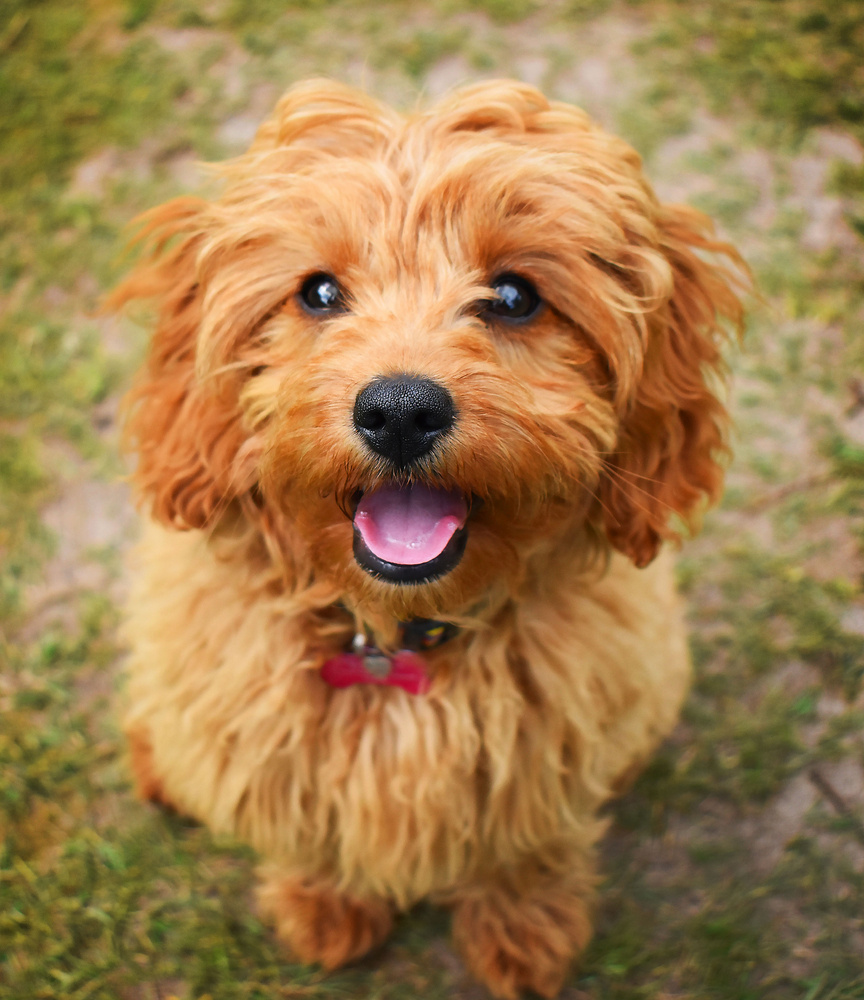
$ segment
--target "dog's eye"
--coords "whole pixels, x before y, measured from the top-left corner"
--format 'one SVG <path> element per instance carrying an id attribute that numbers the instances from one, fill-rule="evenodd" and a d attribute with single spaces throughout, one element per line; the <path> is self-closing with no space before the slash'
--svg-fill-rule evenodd
<path id="1" fill-rule="evenodd" d="M 346 307 L 343 292 L 335 278 L 325 273 L 316 273 L 309 277 L 302 286 L 299 297 L 304 307 L 315 314 L 329 314 L 343 311 Z"/>
<path id="2" fill-rule="evenodd" d="M 483 314 L 510 321 L 525 321 L 535 314 L 541 303 L 540 296 L 530 282 L 518 275 L 506 274 L 494 280 L 491 286 L 497 297 L 485 303 Z"/>

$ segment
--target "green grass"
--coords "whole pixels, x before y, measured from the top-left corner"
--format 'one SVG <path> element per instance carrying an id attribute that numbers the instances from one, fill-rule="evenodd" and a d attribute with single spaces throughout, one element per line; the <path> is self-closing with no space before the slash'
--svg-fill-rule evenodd
<path id="1" fill-rule="evenodd" d="M 464 982 L 446 947 L 448 916 L 424 905 L 402 919 L 388 948 L 352 969 L 330 976 L 291 964 L 256 918 L 250 897 L 255 860 L 247 849 L 132 800 L 117 723 L 118 613 L 104 589 L 75 588 L 28 620 L 28 587 L 42 580 L 60 543 L 43 525 L 42 510 L 66 495 L 65 462 L 92 479 L 117 476 L 116 431 L 104 422 L 140 358 L 142 334 L 129 325 L 108 325 L 95 311 L 122 268 L 123 227 L 136 213 L 182 189 L 177 163 L 233 153 L 219 142 L 221 124 L 247 112 L 261 87 L 277 91 L 313 72 L 368 80 L 369 88 L 409 108 L 437 65 L 456 54 L 482 73 L 512 74 L 523 57 L 544 58 L 551 90 L 623 22 L 635 44 L 624 90 L 610 94 L 605 109 L 660 175 L 696 178 L 691 201 L 712 212 L 748 255 L 768 305 L 756 308 L 735 368 L 744 385 L 736 406 L 739 428 L 730 492 L 678 566 L 690 610 L 696 679 L 680 728 L 610 815 L 597 934 L 571 984 L 583 996 L 624 1000 L 665 996 L 725 1000 L 852 1000 L 864 996 L 860 950 L 862 879 L 854 854 L 864 819 L 854 800 L 843 813 L 817 793 L 789 835 L 770 831 L 774 806 L 788 790 L 862 762 L 864 640 L 853 616 L 864 608 L 859 550 L 864 538 L 864 445 L 847 413 L 849 376 L 864 375 L 864 271 L 860 249 L 804 247 L 807 211 L 793 199 L 796 157 L 818 153 L 818 129 L 864 138 L 862 5 L 845 0 L 707 0 L 701 3 L 574 0 L 553 7 L 525 0 L 439 0 L 423 3 L 320 0 L 84 2 L 0 0 L 0 999 L 89 998 L 442 998 L 460 995 Z M 855 163 L 828 164 L 826 194 L 842 198 L 852 234 L 864 235 L 864 171 Z M 687 138 L 707 112 L 726 128 L 673 162 L 655 160 L 673 137 Z M 776 210 L 767 222 L 757 218 L 765 191 L 741 163 L 742 153 L 767 155 Z M 100 155 L 110 167 L 101 183 L 82 183 L 79 165 Z M 82 555 L 112 572 L 117 553 Z"/>
<path id="2" fill-rule="evenodd" d="M 722 113 L 745 107 L 758 117 L 760 126 L 797 141 L 813 126 L 834 125 L 864 135 L 864 11 L 857 0 L 723 0 L 694 4 L 686 0 L 674 0 L 666 5 L 659 27 L 645 47 L 659 47 L 677 69 L 700 81 L 712 109 Z"/>

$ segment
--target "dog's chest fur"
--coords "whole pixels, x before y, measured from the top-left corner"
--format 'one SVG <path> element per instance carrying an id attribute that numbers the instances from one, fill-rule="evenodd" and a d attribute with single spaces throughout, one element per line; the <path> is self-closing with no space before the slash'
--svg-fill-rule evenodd
<path id="1" fill-rule="evenodd" d="M 560 586 L 555 603 L 526 600 L 510 608 L 497 625 L 444 646 L 432 666 L 443 676 L 426 696 L 364 685 L 334 691 L 319 678 L 320 653 L 311 650 L 307 620 L 290 598 L 267 592 L 251 572 L 244 577 L 235 562 L 219 561 L 200 532 L 179 535 L 152 526 L 146 534 L 128 631 L 135 650 L 130 667 L 131 729 L 140 724 L 154 735 L 152 750 L 166 798 L 219 830 L 238 834 L 290 867 L 314 866 L 351 889 L 389 896 L 401 904 L 518 861 L 563 839 L 593 840 L 593 812 L 623 772 L 646 756 L 673 723 L 686 688 L 688 665 L 684 636 L 667 558 L 640 572 L 616 556 L 603 578 Z"/>

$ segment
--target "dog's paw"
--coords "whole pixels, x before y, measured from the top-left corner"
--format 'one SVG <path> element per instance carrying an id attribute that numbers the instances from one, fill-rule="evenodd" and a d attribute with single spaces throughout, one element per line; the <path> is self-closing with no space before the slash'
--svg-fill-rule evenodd
<path id="1" fill-rule="evenodd" d="M 156 773 L 153 762 L 153 750 L 148 731 L 139 725 L 127 729 L 128 756 L 130 769 L 132 773 L 136 793 L 140 799 L 162 806 L 174 812 L 180 812 L 175 803 L 166 795 L 162 781 Z"/>
<path id="2" fill-rule="evenodd" d="M 359 958 L 384 941 L 392 928 L 393 919 L 391 907 L 380 899 L 361 900 L 339 892 L 325 882 L 286 876 L 265 869 L 258 892 L 259 905 L 263 914 L 274 922 L 278 938 L 287 944 L 296 957 L 305 963 L 320 963 L 325 969 L 332 969 Z"/>
<path id="3" fill-rule="evenodd" d="M 472 974 L 485 983 L 494 996 L 514 1000 L 524 989 L 530 989 L 544 997 L 553 998 L 559 993 L 572 960 L 590 941 L 592 929 L 587 903 L 578 893 L 551 886 L 543 890 L 535 889 L 525 896 L 518 896 L 507 890 L 491 887 L 483 894 L 473 894 L 456 904 L 453 917 L 454 938 Z"/>

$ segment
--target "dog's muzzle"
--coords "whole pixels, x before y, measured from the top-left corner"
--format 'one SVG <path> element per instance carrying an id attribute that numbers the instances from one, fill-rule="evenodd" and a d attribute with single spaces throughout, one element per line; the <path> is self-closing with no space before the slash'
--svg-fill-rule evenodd
<path id="1" fill-rule="evenodd" d="M 360 494 L 354 516 L 354 555 L 358 565 L 373 576 L 398 584 L 427 583 L 450 572 L 460 562 L 466 546 L 469 505 L 461 491 L 441 489 L 421 482 L 396 479 L 373 492 Z M 422 457 L 430 455 L 454 425 L 457 413 L 449 390 L 429 378 L 406 374 L 376 378 L 357 394 L 352 418 L 357 432 L 371 450 L 388 461 L 396 474 L 408 472 Z"/>

